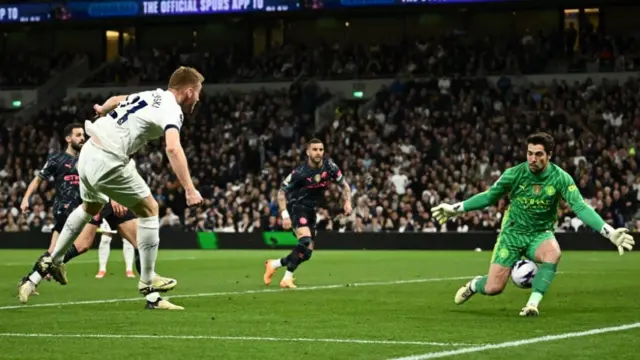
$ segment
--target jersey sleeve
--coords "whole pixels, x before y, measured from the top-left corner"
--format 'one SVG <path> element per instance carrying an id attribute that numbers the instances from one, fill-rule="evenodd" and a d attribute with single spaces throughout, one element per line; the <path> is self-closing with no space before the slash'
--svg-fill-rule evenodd
<path id="1" fill-rule="evenodd" d="M 53 154 L 48 157 L 42 169 L 39 171 L 38 176 L 44 180 L 48 180 L 55 175 L 56 170 L 59 166 L 58 162 L 58 158 L 56 154 Z"/>
<path id="2" fill-rule="evenodd" d="M 184 117 L 182 112 L 180 108 L 174 108 L 162 110 L 161 109 L 162 113 L 160 118 L 161 123 L 160 124 L 165 132 L 170 129 L 174 128 L 180 131 L 183 123 Z"/>
<path id="3" fill-rule="evenodd" d="M 304 178 L 301 174 L 297 169 L 294 169 L 283 181 L 281 185 L 281 190 L 287 193 L 297 188 L 301 182 Z"/>
<path id="4" fill-rule="evenodd" d="M 334 182 L 339 184 L 343 183 L 344 179 L 344 177 L 341 171 L 337 165 L 335 163 L 331 162 L 329 165 L 329 173 L 330 177 Z"/>
<path id="5" fill-rule="evenodd" d="M 492 186 L 487 190 L 481 193 L 477 194 L 466 200 L 462 203 L 464 211 L 469 211 L 478 210 L 497 203 L 499 199 L 509 192 L 510 192 L 514 185 L 516 178 L 517 168 L 511 168 L 506 170 Z"/>
<path id="6" fill-rule="evenodd" d="M 567 202 L 577 217 L 594 230 L 600 232 L 605 224 L 605 221 L 597 213 L 597 212 L 586 204 L 572 177 L 567 172 L 561 171 L 560 178 L 561 194 L 563 199 Z"/>

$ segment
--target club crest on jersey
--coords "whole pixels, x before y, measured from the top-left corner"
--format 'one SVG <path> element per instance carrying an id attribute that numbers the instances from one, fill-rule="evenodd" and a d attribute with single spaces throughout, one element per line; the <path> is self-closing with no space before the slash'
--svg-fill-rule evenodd
<path id="1" fill-rule="evenodd" d="M 556 191 L 555 188 L 551 185 L 549 185 L 545 187 L 545 192 L 548 196 L 552 196 L 555 195 Z"/>
<path id="2" fill-rule="evenodd" d="M 532 187 L 534 194 L 538 195 L 539 194 L 541 190 L 541 186 L 536 184 L 537 185 L 533 185 Z"/>
<path id="3" fill-rule="evenodd" d="M 322 180 L 322 176 L 320 174 L 316 174 L 313 178 L 316 183 L 318 183 Z"/>

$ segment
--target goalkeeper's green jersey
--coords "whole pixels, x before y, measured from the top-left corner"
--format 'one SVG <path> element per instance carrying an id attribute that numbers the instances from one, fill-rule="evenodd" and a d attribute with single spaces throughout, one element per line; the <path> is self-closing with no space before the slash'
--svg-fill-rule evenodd
<path id="1" fill-rule="evenodd" d="M 554 231 L 557 218 L 559 203 L 563 199 L 568 203 L 579 218 L 590 227 L 599 232 L 605 224 L 603 220 L 593 209 L 586 205 L 571 176 L 557 165 L 550 162 L 544 171 L 537 174 L 530 171 L 528 164 L 525 162 L 506 170 L 498 180 L 486 191 L 476 195 L 463 202 L 464 210 L 469 211 L 480 209 L 495 203 L 507 193 L 510 198 L 510 205 L 502 220 L 502 231 L 525 233 L 545 231 Z"/>

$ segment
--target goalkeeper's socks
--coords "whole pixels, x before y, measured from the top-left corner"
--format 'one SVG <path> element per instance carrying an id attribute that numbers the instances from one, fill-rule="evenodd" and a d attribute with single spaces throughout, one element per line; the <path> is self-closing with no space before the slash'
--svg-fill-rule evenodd
<path id="1" fill-rule="evenodd" d="M 541 264 L 533 280 L 532 285 L 532 293 L 529 300 L 528 304 L 537 307 L 539 303 L 544 295 L 548 290 L 554 278 L 556 273 L 557 265 L 552 263 L 545 262 Z"/>
<path id="2" fill-rule="evenodd" d="M 473 279 L 470 286 L 472 291 L 478 293 L 485 294 L 484 291 L 487 282 L 488 276 L 486 275 L 478 279 Z"/>
<path id="3" fill-rule="evenodd" d="M 538 292 L 532 292 L 532 293 L 527 303 L 527 305 L 529 305 L 533 306 L 537 308 L 539 304 L 543 297 L 543 294 L 542 294 Z"/>

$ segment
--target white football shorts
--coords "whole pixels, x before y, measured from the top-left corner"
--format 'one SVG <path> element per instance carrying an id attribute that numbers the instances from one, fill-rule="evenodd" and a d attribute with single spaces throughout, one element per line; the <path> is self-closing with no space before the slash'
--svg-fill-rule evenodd
<path id="1" fill-rule="evenodd" d="M 80 179 L 80 192 L 83 202 L 104 204 L 111 199 L 129 208 L 134 206 L 151 194 L 149 187 L 137 171 L 134 160 L 124 163 L 123 159 L 96 146 L 89 140 L 84 144 L 79 156 L 78 165 L 78 171 Z"/>

